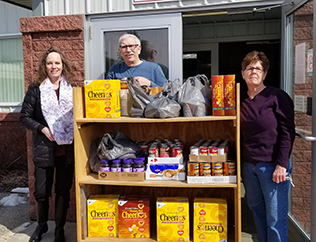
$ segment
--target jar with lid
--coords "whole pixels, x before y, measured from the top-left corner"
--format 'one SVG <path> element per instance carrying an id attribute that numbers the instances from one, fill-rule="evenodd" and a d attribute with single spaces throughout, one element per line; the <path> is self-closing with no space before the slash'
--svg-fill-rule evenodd
<path id="1" fill-rule="evenodd" d="M 124 160 L 123 158 L 122 171 L 123 172 L 131 172 L 133 171 L 132 164 L 132 159 L 126 158 Z"/>
<path id="2" fill-rule="evenodd" d="M 145 159 L 144 157 L 141 157 L 134 159 L 133 170 L 133 172 L 143 172 L 145 171 L 145 167 L 144 163 Z"/>
<path id="3" fill-rule="evenodd" d="M 110 170 L 110 165 L 108 160 L 104 159 L 102 159 L 101 162 L 100 167 L 100 171 L 105 172 L 110 172 L 111 168 Z"/>
<path id="4" fill-rule="evenodd" d="M 117 160 L 112 160 L 111 171 L 112 172 L 121 172 L 121 160 L 119 159 L 115 159 Z"/>

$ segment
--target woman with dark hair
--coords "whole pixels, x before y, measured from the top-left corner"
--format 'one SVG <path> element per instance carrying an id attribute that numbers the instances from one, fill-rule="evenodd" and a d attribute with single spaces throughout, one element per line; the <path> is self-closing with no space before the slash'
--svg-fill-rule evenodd
<path id="1" fill-rule="evenodd" d="M 32 131 L 32 141 L 33 149 L 32 156 L 35 167 L 35 188 L 34 195 L 36 202 L 37 220 L 38 224 L 29 241 L 34 242 L 41 241 L 42 235 L 48 231 L 49 198 L 50 198 L 55 175 L 55 242 L 65 242 L 64 228 L 70 197 L 70 190 L 72 185 L 74 168 L 73 129 L 73 118 L 72 79 L 71 68 L 68 61 L 60 50 L 55 47 L 51 47 L 44 53 L 39 66 L 38 78 L 32 83 L 29 86 L 22 105 L 22 109 L 20 115 L 20 120 L 23 126 Z"/>
<path id="2" fill-rule="evenodd" d="M 269 68 L 269 60 L 263 52 L 253 51 L 245 56 L 241 64 L 242 70 L 242 75 L 248 87 L 248 91 L 241 96 L 241 112 L 240 116 L 241 130 L 241 137 L 242 177 L 246 192 L 248 205 L 253 214 L 259 241 L 260 242 L 288 242 L 288 205 L 289 185 L 288 176 L 291 172 L 291 168 L 289 162 L 295 135 L 294 112 L 294 106 L 292 100 L 287 93 L 280 89 L 267 86 L 263 83 Z"/>

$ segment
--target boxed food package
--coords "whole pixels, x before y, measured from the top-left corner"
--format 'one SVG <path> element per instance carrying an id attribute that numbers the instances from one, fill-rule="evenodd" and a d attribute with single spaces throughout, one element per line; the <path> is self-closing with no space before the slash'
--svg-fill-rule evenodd
<path id="1" fill-rule="evenodd" d="M 225 111 L 225 115 L 229 116 L 230 115 L 236 115 L 236 104 L 235 85 L 235 75 L 224 75 L 224 101 Z"/>
<path id="2" fill-rule="evenodd" d="M 227 203 L 225 199 L 219 198 L 194 198 L 194 226 L 193 230 L 194 242 L 206 241 L 219 242 L 227 242 L 228 237 L 227 226 Z"/>
<path id="3" fill-rule="evenodd" d="M 158 197 L 156 202 L 157 216 L 157 241 L 190 241 L 189 228 L 189 199 L 185 197 Z"/>
<path id="4" fill-rule="evenodd" d="M 216 76 L 212 76 L 212 101 L 213 115 L 216 116 L 221 116 L 225 115 L 224 98 L 224 77 L 223 75 L 220 75 Z"/>
<path id="5" fill-rule="evenodd" d="M 146 180 L 178 180 L 182 181 L 186 180 L 185 165 L 183 161 L 183 157 L 170 157 L 166 158 L 158 157 L 148 157 L 148 162 L 146 172 Z"/>
<path id="6" fill-rule="evenodd" d="M 150 238 L 150 201 L 148 196 L 135 196 L 129 195 L 127 196 L 121 196 L 118 202 L 118 207 L 119 227 L 118 234 L 119 238 Z"/>
<path id="7" fill-rule="evenodd" d="M 121 116 L 120 100 L 120 96 L 121 84 L 120 80 L 85 80 L 84 82 L 86 118 L 117 118 Z"/>
<path id="8" fill-rule="evenodd" d="M 88 198 L 87 202 L 88 232 L 88 237 L 118 237 L 118 219 L 117 215 L 118 211 L 118 203 L 119 195 L 113 194 L 104 194 L 100 195 L 92 195 Z"/>

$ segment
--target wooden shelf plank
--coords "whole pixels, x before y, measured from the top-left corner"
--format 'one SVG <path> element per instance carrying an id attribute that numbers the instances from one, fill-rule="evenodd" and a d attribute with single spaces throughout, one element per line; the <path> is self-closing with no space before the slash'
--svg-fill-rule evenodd
<path id="1" fill-rule="evenodd" d="M 86 176 L 81 178 L 77 182 L 82 185 L 88 184 L 93 185 L 101 185 L 122 186 L 131 186 L 152 187 L 171 187 L 188 188 L 201 187 L 206 188 L 204 187 L 211 188 L 237 188 L 237 184 L 235 183 L 218 183 L 196 184 L 190 184 L 184 181 L 154 181 L 150 180 L 138 181 L 124 181 L 104 180 L 98 179 L 98 175 L 95 173 L 90 173 L 90 174 Z"/>

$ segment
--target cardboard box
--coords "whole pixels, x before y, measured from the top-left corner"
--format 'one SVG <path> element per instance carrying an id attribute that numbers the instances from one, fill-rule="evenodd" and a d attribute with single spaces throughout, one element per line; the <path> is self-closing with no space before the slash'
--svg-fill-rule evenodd
<path id="1" fill-rule="evenodd" d="M 219 242 L 227 241 L 228 236 L 227 225 L 227 203 L 225 199 L 217 198 L 194 198 L 194 226 L 193 230 L 194 242 L 206 241 Z"/>
<path id="2" fill-rule="evenodd" d="M 183 157 L 148 157 L 148 164 L 184 164 L 183 161 Z"/>
<path id="3" fill-rule="evenodd" d="M 120 80 L 84 80 L 85 100 L 85 106 L 86 118 L 117 118 L 121 116 L 120 100 L 120 96 L 121 84 Z"/>
<path id="4" fill-rule="evenodd" d="M 190 237 L 189 230 L 190 232 L 189 221 L 189 199 L 185 197 L 158 197 L 156 202 L 157 216 L 157 241 L 190 241 Z"/>
<path id="5" fill-rule="evenodd" d="M 194 184 L 221 184 L 219 183 L 227 184 L 231 183 L 235 184 L 237 183 L 237 179 L 236 175 L 232 176 L 187 176 L 187 183 Z"/>
<path id="6" fill-rule="evenodd" d="M 118 230 L 119 238 L 150 238 L 150 202 L 148 196 L 121 196 L 118 202 L 118 209 L 119 225 Z"/>
<path id="7" fill-rule="evenodd" d="M 118 210 L 118 203 L 119 195 L 113 194 L 106 194 L 102 195 L 92 195 L 88 198 L 87 203 L 87 209 L 88 237 L 118 237 L 118 216 L 117 218 Z"/>
<path id="8" fill-rule="evenodd" d="M 98 179 L 103 180 L 109 180 L 126 181 L 144 181 L 144 172 L 105 172 L 99 171 L 98 174 Z"/>
<path id="9" fill-rule="evenodd" d="M 224 77 L 221 75 L 217 76 L 212 76 L 212 101 L 213 115 L 216 116 L 221 116 L 225 115 L 224 104 Z"/>
<path id="10" fill-rule="evenodd" d="M 175 180 L 184 181 L 186 178 L 185 165 L 183 164 L 147 164 L 147 168 L 145 172 L 146 174 L 146 180 Z"/>
<path id="11" fill-rule="evenodd" d="M 218 155 L 214 156 L 208 155 L 194 155 L 190 154 L 189 157 L 189 162 L 226 162 L 227 160 L 227 155 Z"/>
<path id="12" fill-rule="evenodd" d="M 224 99 L 225 115 L 229 116 L 230 115 L 236 115 L 236 104 L 235 85 L 235 75 L 224 75 Z"/>

